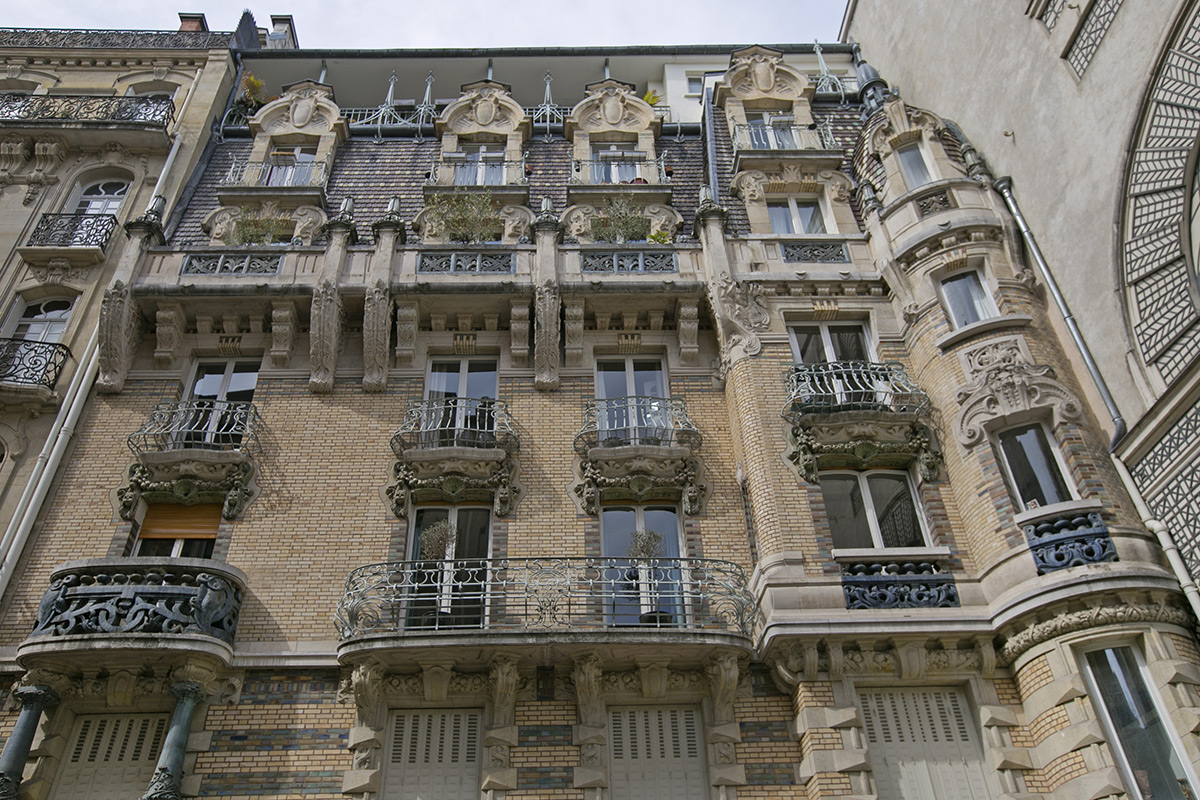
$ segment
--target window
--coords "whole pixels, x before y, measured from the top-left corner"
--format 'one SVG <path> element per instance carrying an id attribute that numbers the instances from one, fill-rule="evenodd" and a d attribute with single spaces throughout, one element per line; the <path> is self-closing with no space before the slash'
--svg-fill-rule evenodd
<path id="1" fill-rule="evenodd" d="M 54 347 L 62 339 L 72 311 L 73 300 L 64 298 L 47 298 L 32 303 L 18 297 L 6 318 L 2 329 L 3 339 L 0 343 L 0 381 L 24 384 L 39 384 L 52 388 L 66 359 L 66 348 Z"/>
<path id="2" fill-rule="evenodd" d="M 396 712 L 389 727 L 382 797 L 421 800 L 478 800 L 480 795 L 479 784 L 482 712 L 477 709 Z"/>
<path id="3" fill-rule="evenodd" d="M 900 165 L 902 175 L 909 191 L 929 183 L 932 179 L 918 144 L 913 144 L 897 148 L 895 152 Z"/>
<path id="4" fill-rule="evenodd" d="M 415 511 L 411 555 L 413 561 L 421 562 L 413 577 L 414 591 L 409 608 L 409 626 L 430 628 L 481 627 L 484 619 L 490 546 L 490 509 L 463 507 L 438 508 L 424 507 Z"/>
<path id="5" fill-rule="evenodd" d="M 144 517 L 138 528 L 134 555 L 146 557 L 212 558 L 216 538 L 222 518 L 222 504 L 186 505 L 155 504 L 148 506 Z"/>
<path id="6" fill-rule="evenodd" d="M 266 169 L 260 184 L 271 186 L 304 186 L 311 185 L 317 176 L 316 162 L 317 146 L 297 146 L 295 147 L 277 147 L 271 151 Z"/>
<path id="7" fill-rule="evenodd" d="M 864 472 L 821 472 L 820 487 L 835 548 L 864 549 L 926 546 L 922 522 L 908 474 L 900 471 L 873 470 Z"/>
<path id="8" fill-rule="evenodd" d="M 799 200 L 789 198 L 785 200 L 768 201 L 767 205 L 772 231 L 776 234 L 783 235 L 799 233 L 816 235 L 827 233 L 823 215 L 818 200 Z"/>
<path id="9" fill-rule="evenodd" d="M 229 361 L 198 364 L 190 393 L 190 399 L 180 405 L 181 418 L 177 427 L 181 432 L 180 447 L 236 450 L 248 428 L 252 408 L 250 404 L 255 390 L 259 361 Z"/>
<path id="10" fill-rule="evenodd" d="M 1051 446 L 1041 424 L 1035 423 L 1005 430 L 998 434 L 999 447 L 1010 484 L 1022 508 L 1029 509 L 1071 500 L 1072 496 L 1064 477 L 1055 451 Z"/>
<path id="11" fill-rule="evenodd" d="M 636 143 L 601 143 L 592 145 L 592 183 L 597 184 L 611 184 L 628 183 L 642 178 L 644 155 L 636 150 Z"/>
<path id="12" fill-rule="evenodd" d="M 1159 798 L 1196 798 L 1195 778 L 1179 751 L 1179 744 L 1144 677 L 1144 669 L 1140 655 L 1132 647 L 1113 647 L 1084 653 L 1086 672 L 1090 689 L 1125 781 L 1131 800 L 1155 800 Z"/>
<path id="13" fill-rule="evenodd" d="M 496 443 L 495 406 L 497 390 L 496 361 L 471 359 L 466 360 L 435 361 L 431 364 L 426 386 L 425 417 L 422 424 L 421 443 L 422 447 L 494 447 Z"/>
<path id="14" fill-rule="evenodd" d="M 34 302 L 27 302 L 19 298 L 8 315 L 4 328 L 5 337 L 28 342 L 56 343 L 60 341 L 69 321 L 74 301 L 64 298 L 48 298 Z"/>
<path id="15" fill-rule="evenodd" d="M 75 206 L 74 213 L 92 215 L 113 215 L 117 214 L 126 195 L 128 187 L 128 182 L 120 179 L 106 179 L 88 185 L 84 187 Z"/>
<path id="16" fill-rule="evenodd" d="M 462 159 L 454 168 L 454 184 L 472 186 L 495 186 L 504 184 L 505 156 L 505 149 L 503 144 L 462 144 L 458 154 L 452 154 L 455 159 Z"/>
<path id="17" fill-rule="evenodd" d="M 686 75 L 686 95 L 702 95 L 704 88 L 704 77 L 701 75 Z"/>
<path id="18" fill-rule="evenodd" d="M 861 324 L 829 323 L 789 326 L 793 350 L 798 363 L 793 369 L 792 381 L 797 394 L 794 399 L 801 403 L 825 406 L 827 410 L 874 410 L 887 402 L 891 367 L 872 363 L 866 331 Z"/>
<path id="19" fill-rule="evenodd" d="M 996 309 L 984 289 L 978 271 L 972 270 L 950 276 L 941 281 L 941 292 L 947 308 L 950 320 L 954 328 L 958 329 L 997 315 Z"/>
<path id="20" fill-rule="evenodd" d="M 834 323 L 826 324 L 816 324 L 789 326 L 789 333 L 792 340 L 793 351 L 798 361 L 804 364 L 822 364 L 849 361 L 870 361 L 871 357 L 866 331 L 861 324 Z"/>
<path id="21" fill-rule="evenodd" d="M 666 377 L 660 360 L 631 357 L 598 360 L 596 371 L 597 424 L 599 429 L 598 441 L 602 446 L 643 445 L 669 445 L 673 439 L 673 427 L 668 400 Z"/>
<path id="22" fill-rule="evenodd" d="M 797 146 L 793 115 L 776 112 L 761 112 L 747 111 L 746 115 L 750 145 L 752 149 L 796 149 Z"/>
<path id="23" fill-rule="evenodd" d="M 609 786 L 612 797 L 633 800 L 685 800 L 710 796 L 711 788 L 707 782 L 708 773 L 704 761 L 704 744 L 699 712 L 695 707 L 614 708 L 609 710 Z"/>
<path id="24" fill-rule="evenodd" d="M 610 568 L 605 576 L 612 579 L 607 589 L 606 613 L 609 625 L 646 625 L 667 626 L 682 623 L 684 611 L 681 600 L 681 571 L 677 560 L 680 555 L 678 512 L 672 506 L 605 506 L 601 510 L 602 549 Z"/>
<path id="25" fill-rule="evenodd" d="M 50 796 L 52 800 L 119 800 L 143 795 L 151 779 L 166 735 L 168 719 L 167 714 L 133 715 L 107 713 L 103 715 L 82 715 L 76 718 L 70 746 L 65 752 Z"/>

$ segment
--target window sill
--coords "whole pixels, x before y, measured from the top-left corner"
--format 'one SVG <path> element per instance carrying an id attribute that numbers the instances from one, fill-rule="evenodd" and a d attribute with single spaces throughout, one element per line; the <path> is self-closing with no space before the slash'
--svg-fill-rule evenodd
<path id="1" fill-rule="evenodd" d="M 1061 502 L 1024 511 L 1014 514 L 1013 521 L 1017 527 L 1022 528 L 1044 520 L 1102 511 L 1104 507 L 1101 501 L 1094 499 L 1085 499 Z"/>
<path id="2" fill-rule="evenodd" d="M 834 548 L 831 552 L 834 562 L 889 561 L 926 560 L 931 561 L 949 558 L 951 554 L 950 547 L 937 547 L 875 548 Z"/>
<path id="3" fill-rule="evenodd" d="M 982 320 L 955 330 L 938 339 L 935 343 L 940 350 L 944 351 L 964 341 L 984 333 L 1007 328 L 1024 327 L 1032 324 L 1032 317 L 1028 315 L 1005 315 Z"/>

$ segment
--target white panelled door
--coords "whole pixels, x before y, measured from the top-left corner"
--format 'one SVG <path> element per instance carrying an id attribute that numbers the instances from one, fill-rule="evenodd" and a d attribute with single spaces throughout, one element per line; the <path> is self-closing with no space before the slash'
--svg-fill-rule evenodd
<path id="1" fill-rule="evenodd" d="M 149 715 L 82 715 L 76 720 L 72 747 L 66 751 L 51 794 L 52 800 L 126 800 L 131 797 L 140 797 L 146 790 L 154 771 L 168 726 L 168 714 Z"/>
<path id="2" fill-rule="evenodd" d="M 615 800 L 691 800 L 708 797 L 709 791 L 700 718 L 698 709 L 687 707 L 651 707 L 643 708 L 611 709 L 609 715 L 610 766 L 609 771 L 611 797 Z"/>
<path id="3" fill-rule="evenodd" d="M 385 800 L 478 800 L 480 793 L 480 747 L 481 713 L 477 708 L 448 710 L 395 712 L 390 730 L 387 765 L 381 797 Z"/>
<path id="4" fill-rule="evenodd" d="M 860 690 L 859 695 L 868 742 L 868 752 L 880 800 L 991 800 L 994 796 L 987 781 L 976 729 L 964 693 L 959 689 L 942 688 Z"/>

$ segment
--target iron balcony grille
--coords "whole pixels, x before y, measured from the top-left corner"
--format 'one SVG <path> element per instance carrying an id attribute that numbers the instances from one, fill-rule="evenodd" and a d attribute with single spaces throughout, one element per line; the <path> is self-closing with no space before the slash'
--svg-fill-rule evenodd
<path id="1" fill-rule="evenodd" d="M 68 348 L 63 344 L 29 341 L 18 339 L 6 338 L 0 340 L 0 382 L 5 383 L 44 387 L 52 390 L 56 384 L 65 363 L 71 354 Z"/>
<path id="2" fill-rule="evenodd" d="M 888 413 L 921 416 L 930 412 L 929 396 L 911 380 L 901 364 L 894 362 L 881 363 L 853 361 L 841 361 L 822 364 L 796 364 L 789 369 L 786 376 L 788 396 L 784 416 L 849 411 L 879 411 Z"/>
<path id="3" fill-rule="evenodd" d="M 230 32 L 109 30 L 0 28 L 0 47 L 28 48 L 33 47 L 60 48 L 182 49 L 224 49 L 229 47 L 234 35 Z"/>
<path id="4" fill-rule="evenodd" d="M 757 608 L 743 569 L 734 563 L 715 560 L 665 558 L 641 559 L 590 557 L 549 557 L 387 562 L 357 568 L 348 576 L 335 620 L 342 639 L 371 634 L 475 630 L 539 632 L 562 631 L 610 632 L 614 629 L 689 631 L 722 631 L 750 637 Z"/>
<path id="5" fill-rule="evenodd" d="M 586 402 L 583 426 L 574 438 L 574 448 L 581 457 L 586 457 L 588 451 L 595 447 L 642 446 L 683 446 L 694 452 L 702 443 L 702 436 L 688 415 L 683 398 L 669 398 L 637 396 L 596 399 Z"/>
<path id="6" fill-rule="evenodd" d="M 613 157 L 590 160 L 573 160 L 570 182 L 574 184 L 595 185 L 616 184 L 664 184 L 671 183 L 665 169 L 663 155 L 655 160 L 647 160 L 634 154 L 618 154 Z"/>
<path id="7" fill-rule="evenodd" d="M 419 255 L 417 272 L 429 274 L 450 273 L 493 274 L 513 273 L 515 260 L 513 252 L 471 251 L 422 251 Z"/>
<path id="8" fill-rule="evenodd" d="M 235 161 L 222 180 L 223 185 L 273 187 L 324 187 L 327 181 L 328 165 L 326 161 L 303 161 L 291 163 L 267 162 Z"/>
<path id="9" fill-rule="evenodd" d="M 583 250 L 581 254 L 581 271 L 586 272 L 615 273 L 672 273 L 679 271 L 674 251 L 643 251 L 639 250 L 607 251 Z"/>
<path id="10" fill-rule="evenodd" d="M 259 437 L 261 420 L 254 405 L 250 403 L 213 400 L 189 400 L 161 403 L 155 406 L 149 420 L 137 431 L 128 437 L 128 447 L 136 454 L 186 449 L 197 449 L 255 454 L 262 452 Z"/>
<path id="11" fill-rule="evenodd" d="M 109 214 L 47 214 L 42 214 L 27 243 L 28 247 L 95 247 L 104 249 L 117 225 L 116 217 Z"/>
<path id="12" fill-rule="evenodd" d="M 67 121 L 133 124 L 167 127 L 173 123 L 175 110 L 173 101 L 169 98 L 147 97 L 107 97 L 62 95 L 0 94 L 0 122 L 33 121 Z"/>
<path id="13" fill-rule="evenodd" d="M 510 161 L 485 158 L 477 160 L 467 160 L 463 158 L 453 158 L 448 153 L 442 159 L 432 162 L 425 184 L 433 186 L 492 186 L 523 185 L 528 183 L 524 159 Z"/>
<path id="14" fill-rule="evenodd" d="M 1044 574 L 1066 568 L 1090 564 L 1118 561 L 1118 555 L 1102 516 L 1099 512 L 1085 513 L 1074 512 L 1042 520 L 1024 527 L 1024 532 L 1038 569 L 1038 574 Z"/>
<path id="15" fill-rule="evenodd" d="M 847 610 L 910 608 L 947 608 L 960 606 L 959 597 L 952 575 L 935 561 L 914 561 L 889 559 L 885 553 L 878 559 L 841 565 L 843 590 Z"/>
<path id="16" fill-rule="evenodd" d="M 846 263 L 850 261 L 849 252 L 845 243 L 837 241 L 818 240 L 781 241 L 780 245 L 783 261 L 791 263 Z"/>
<path id="17" fill-rule="evenodd" d="M 274 275 L 278 273 L 283 260 L 283 254 L 239 253 L 200 253 L 187 255 L 181 270 L 181 275 L 242 275 L 257 276 Z"/>
<path id="18" fill-rule="evenodd" d="M 391 448 L 400 457 L 406 450 L 457 447 L 488 449 L 498 448 L 510 453 L 519 449 L 519 440 L 513 428 L 507 405 L 502 401 L 485 398 L 480 399 L 459 397 L 410 402 L 404 422 L 391 438 Z"/>
<path id="19" fill-rule="evenodd" d="M 736 150 L 819 150 L 838 149 L 836 142 L 826 142 L 818 131 L 791 125 L 743 125 L 735 126 L 733 143 Z"/>

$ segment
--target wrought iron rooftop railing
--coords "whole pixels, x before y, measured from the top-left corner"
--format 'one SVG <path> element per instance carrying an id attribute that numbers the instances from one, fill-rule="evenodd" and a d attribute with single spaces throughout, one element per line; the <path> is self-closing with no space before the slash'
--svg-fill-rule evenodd
<path id="1" fill-rule="evenodd" d="M 171 98 L 129 96 L 121 97 L 106 97 L 65 95 L 0 94 L 0 123 L 24 121 L 64 121 L 130 124 L 169 127 L 174 120 L 175 108 Z"/>
<path id="2" fill-rule="evenodd" d="M 396 455 L 402 455 L 406 450 L 457 447 L 488 449 L 497 448 L 510 453 L 519 449 L 519 440 L 514 430 L 507 405 L 500 400 L 457 397 L 410 402 L 403 422 L 391 439 L 391 446 Z"/>
<path id="3" fill-rule="evenodd" d="M 28 247 L 105 247 L 117 225 L 116 216 L 109 214 L 76 214 L 46 213 L 41 215 L 27 243 Z"/>
<path id="4" fill-rule="evenodd" d="M 835 150 L 840 148 L 835 141 L 827 141 L 818 130 L 804 128 L 794 125 L 743 125 L 735 125 L 733 140 L 735 150 L 743 151 L 748 150 Z"/>
<path id="5" fill-rule="evenodd" d="M 284 256 L 280 253 L 269 254 L 259 253 L 193 253 L 187 255 L 181 268 L 181 275 L 214 275 L 259 276 L 275 275 L 279 272 Z"/>
<path id="6" fill-rule="evenodd" d="M 675 252 L 671 250 L 656 250 L 652 251 L 634 250 L 601 251 L 597 250 L 580 250 L 581 272 L 616 273 L 671 273 L 678 272 L 678 265 Z"/>
<path id="7" fill-rule="evenodd" d="M 583 458 L 591 448 L 627 446 L 685 447 L 694 452 L 702 444 L 702 436 L 688 415 L 684 399 L 641 396 L 630 396 L 617 398 L 588 400 L 585 406 L 584 424 L 574 438 L 574 448 Z"/>
<path id="8" fill-rule="evenodd" d="M 467 250 L 425 250 L 420 252 L 418 259 L 417 272 L 429 274 L 507 274 L 513 272 L 515 263 L 514 252 L 508 251 Z"/>
<path id="9" fill-rule="evenodd" d="M 1099 512 L 1086 513 L 1073 512 L 1040 520 L 1024 527 L 1024 532 L 1038 569 L 1038 574 L 1044 574 L 1061 569 L 1089 564 L 1117 561 L 1118 555 L 1102 516 Z"/>
<path id="10" fill-rule="evenodd" d="M 254 454 L 261 453 L 259 434 L 262 423 L 256 408 L 252 403 L 201 399 L 159 403 L 153 410 L 150 419 L 126 439 L 129 447 L 136 454 L 188 449 L 196 449 Z"/>
<path id="11" fill-rule="evenodd" d="M 374 634 L 458 632 L 473 630 L 536 633 L 561 631 L 610 633 L 622 629 L 633 631 L 719 631 L 750 637 L 757 608 L 743 568 L 728 561 L 668 558 L 636 560 L 598 557 L 546 557 L 387 562 L 357 568 L 348 576 L 334 622 L 343 639 Z"/>
<path id="12" fill-rule="evenodd" d="M 0 47 L 58 48 L 181 49 L 217 49 L 230 47 L 233 32 L 113 30 L 11 28 L 0 28 Z"/>
<path id="13" fill-rule="evenodd" d="M 71 354 L 69 349 L 63 344 L 31 341 L 9 338 L 0 339 L 0 383 L 4 383 L 37 386 L 53 389 L 67 360 Z"/>
<path id="14" fill-rule="evenodd" d="M 432 162 L 425 185 L 436 186 L 494 186 L 523 185 L 528 183 L 524 159 L 514 160 L 498 160 L 494 159 L 468 160 L 464 158 L 454 158 L 454 154 L 446 154 L 440 159 Z"/>
<path id="15" fill-rule="evenodd" d="M 232 164 L 220 183 L 225 185 L 271 187 L 324 187 L 328 179 L 329 165 L 327 161 L 305 161 L 289 163 L 245 161 L 239 160 Z"/>
<path id="16" fill-rule="evenodd" d="M 161 637 L 199 635 L 213 637 L 229 644 L 233 642 L 245 587 L 241 574 L 224 564 L 205 559 L 177 558 L 108 558 L 67 562 L 58 566 L 51 575 L 51 584 L 41 600 L 31 637 L 96 636 L 127 634 L 149 634 L 162 641 Z"/>
<path id="17" fill-rule="evenodd" d="M 663 156 L 653 159 L 642 159 L 633 154 L 608 158 L 585 160 L 573 159 L 570 180 L 571 184 L 599 185 L 642 184 L 670 184 L 670 177 L 667 173 Z"/>
<path id="18" fill-rule="evenodd" d="M 823 364 L 795 364 L 786 373 L 788 399 L 783 415 L 788 418 L 805 414 L 853 411 L 875 411 L 919 417 L 930 411 L 930 400 L 927 394 L 912 381 L 901 364 L 894 362 L 841 361 Z"/>

